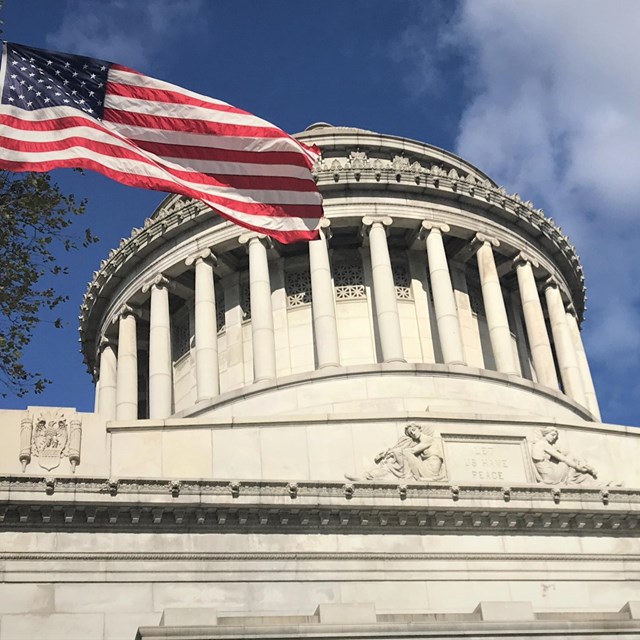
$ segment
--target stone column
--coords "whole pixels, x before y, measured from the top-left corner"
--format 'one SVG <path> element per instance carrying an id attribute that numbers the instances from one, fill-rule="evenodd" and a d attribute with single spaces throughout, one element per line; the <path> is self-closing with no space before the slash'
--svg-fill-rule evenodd
<path id="1" fill-rule="evenodd" d="M 442 234 L 449 231 L 448 225 L 435 223 L 428 221 L 422 221 L 422 228 L 427 232 L 426 241 L 426 247 L 429 265 L 430 280 L 438 331 L 444 362 L 448 364 L 466 364 L 464 354 L 456 305 Z"/>
<path id="2" fill-rule="evenodd" d="M 253 360 L 254 382 L 258 382 L 266 380 L 275 380 L 276 376 L 275 347 L 274 330 L 267 247 L 271 245 L 271 240 L 262 234 L 249 233 L 242 235 L 239 239 L 240 243 L 247 245 L 249 256 L 250 295 L 251 305 L 251 320 L 253 351 Z"/>
<path id="3" fill-rule="evenodd" d="M 500 246 L 498 240 L 479 233 L 474 238 L 480 245 L 477 252 L 477 259 L 484 306 L 492 349 L 497 371 L 508 374 L 517 374 L 518 370 L 515 363 L 510 331 L 506 309 L 492 248 Z"/>
<path id="4" fill-rule="evenodd" d="M 138 420 L 138 380 L 136 318 L 138 314 L 131 306 L 125 305 L 113 322 L 118 322 L 118 344 L 116 390 L 116 420 Z"/>
<path id="5" fill-rule="evenodd" d="M 532 266 L 538 266 L 529 256 L 521 253 L 514 259 L 526 329 L 537 380 L 540 384 L 557 389 L 559 385 L 549 339 L 537 287 L 534 276 Z"/>
<path id="6" fill-rule="evenodd" d="M 320 236 L 318 240 L 309 242 L 309 258 L 312 295 L 312 306 L 314 337 L 318 364 L 318 368 L 335 367 L 340 365 L 339 345 L 334 295 L 327 242 L 331 235 L 329 219 L 325 218 L 320 222 Z"/>
<path id="7" fill-rule="evenodd" d="M 219 367 L 214 273 L 213 269 L 216 263 L 216 258 L 209 249 L 205 250 L 187 258 L 186 263 L 187 267 L 195 264 L 195 361 L 197 401 L 214 397 L 220 394 L 219 377 Z"/>
<path id="8" fill-rule="evenodd" d="M 169 298 L 169 280 L 160 274 L 151 282 L 144 285 L 143 292 L 151 291 L 150 308 L 149 362 L 149 419 L 162 419 L 171 415 L 173 386 L 172 381 L 172 361 L 170 327 Z"/>
<path id="9" fill-rule="evenodd" d="M 545 281 L 543 286 L 555 349 L 565 394 L 583 406 L 586 406 L 586 401 L 574 345 L 568 327 L 565 309 L 557 282 L 552 277 Z"/>
<path id="10" fill-rule="evenodd" d="M 392 218 L 388 216 L 365 216 L 362 220 L 364 232 L 368 233 L 375 306 L 378 329 L 383 362 L 405 362 L 395 288 L 387 241 L 386 227 L 392 224 Z"/>
<path id="11" fill-rule="evenodd" d="M 108 420 L 114 420 L 116 416 L 117 363 L 115 350 L 113 344 L 108 339 L 102 338 L 100 345 L 99 367 L 98 394 L 96 411 Z"/>
<path id="12" fill-rule="evenodd" d="M 580 371 L 587 408 L 598 421 L 601 421 L 601 416 L 591 373 L 577 320 L 577 315 L 573 306 L 574 305 L 570 305 L 566 313 L 567 323 L 577 357 L 578 365 Z"/>

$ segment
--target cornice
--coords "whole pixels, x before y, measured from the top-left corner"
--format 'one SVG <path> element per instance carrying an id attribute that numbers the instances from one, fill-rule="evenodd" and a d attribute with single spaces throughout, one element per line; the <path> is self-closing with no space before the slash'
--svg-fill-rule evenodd
<path id="1" fill-rule="evenodd" d="M 580 535 L 637 536 L 640 531 L 640 489 L 585 489 L 531 485 L 514 486 L 423 484 L 257 481 L 128 479 L 33 476 L 0 477 L 0 494 L 4 497 L 0 510 L 0 530 L 199 531 L 203 532 L 354 533 L 412 533 L 443 532 L 480 535 L 487 534 L 525 533 L 539 535 Z"/>

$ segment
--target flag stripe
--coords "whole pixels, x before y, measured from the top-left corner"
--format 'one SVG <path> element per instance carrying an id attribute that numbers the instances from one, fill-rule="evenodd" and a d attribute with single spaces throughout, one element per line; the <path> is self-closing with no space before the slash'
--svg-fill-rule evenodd
<path id="1" fill-rule="evenodd" d="M 198 188 L 208 195 L 225 195 L 228 199 L 243 202 L 255 201 L 275 205 L 309 205 L 318 203 L 320 196 L 314 191 L 263 189 L 255 188 L 257 181 L 252 189 L 229 189 L 217 179 L 192 170 L 187 170 L 166 160 L 147 153 L 129 141 L 105 130 L 90 130 L 86 136 L 60 137 L 52 141 L 30 140 L 30 132 L 23 132 L 19 139 L 4 136 L 0 137 L 0 153 L 5 149 L 26 162 L 37 162 L 37 157 L 49 162 L 57 158 L 70 157 L 82 150 L 124 160 L 131 160 L 153 166 L 170 174 L 173 178 L 189 184 L 191 188 Z M 8 133 L 6 128 L 2 133 Z M 5 152 L 2 157 L 7 157 Z"/>

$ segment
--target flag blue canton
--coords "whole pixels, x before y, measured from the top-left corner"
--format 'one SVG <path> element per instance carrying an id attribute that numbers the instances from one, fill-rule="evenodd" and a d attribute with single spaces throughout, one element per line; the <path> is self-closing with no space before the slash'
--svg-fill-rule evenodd
<path id="1" fill-rule="evenodd" d="M 53 107 L 74 107 L 96 118 L 101 118 L 103 114 L 108 72 L 112 63 L 97 59 L 53 52 L 7 43 L 6 48 L 6 68 L 1 103 L 21 108 L 27 111 Z"/>

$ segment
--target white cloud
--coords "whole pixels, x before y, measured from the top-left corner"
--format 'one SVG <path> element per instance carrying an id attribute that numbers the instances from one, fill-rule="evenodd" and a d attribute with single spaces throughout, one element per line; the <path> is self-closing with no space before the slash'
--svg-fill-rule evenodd
<path id="1" fill-rule="evenodd" d="M 637 257 L 640 242 L 640 44 L 636 30 L 640 20 L 640 2 L 620 0 L 608 9 L 598 0 L 519 0 L 464 0 L 452 22 L 439 37 L 451 47 L 449 54 L 464 55 L 466 67 L 466 87 L 471 97 L 463 108 L 456 151 L 479 166 L 500 183 L 533 201 L 561 224 L 578 248 L 586 272 L 589 300 L 585 333 L 587 348 L 600 382 L 601 400 L 611 399 L 610 412 L 620 415 L 615 387 L 629 388 L 628 375 L 638 376 L 640 364 L 640 262 Z M 415 42 L 415 26 L 408 31 Z M 627 413 L 634 400 L 627 398 Z M 432 27 L 425 27 L 429 41 Z M 419 72 L 414 80 L 422 82 Z"/>
<path id="2" fill-rule="evenodd" d="M 147 70 L 153 66 L 153 60 L 169 43 L 174 44 L 187 33 L 199 29 L 198 14 L 203 5 L 202 0 L 146 0 L 142 2 L 133 2 L 122 0 L 68 0 L 62 23 L 58 29 L 47 37 L 47 42 L 52 48 L 118 62 L 127 66 Z"/>

